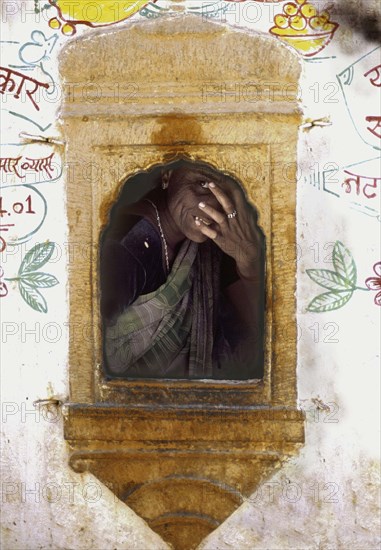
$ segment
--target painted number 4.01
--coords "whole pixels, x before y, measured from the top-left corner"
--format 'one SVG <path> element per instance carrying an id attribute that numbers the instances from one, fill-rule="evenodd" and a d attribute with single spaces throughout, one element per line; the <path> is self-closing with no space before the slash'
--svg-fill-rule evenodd
<path id="1" fill-rule="evenodd" d="M 32 199 L 30 194 L 23 202 L 16 202 L 11 205 L 11 208 L 14 213 L 19 214 L 25 213 L 26 214 L 36 214 L 32 207 Z M 3 197 L 0 196 L 0 217 L 7 215 L 11 215 L 11 212 L 3 206 Z"/>

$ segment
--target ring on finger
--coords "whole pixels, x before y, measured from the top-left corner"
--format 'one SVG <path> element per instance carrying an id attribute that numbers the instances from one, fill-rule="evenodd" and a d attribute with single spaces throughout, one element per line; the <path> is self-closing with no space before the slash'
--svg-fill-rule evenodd
<path id="1" fill-rule="evenodd" d="M 237 216 L 237 212 L 238 211 L 234 210 L 232 212 L 227 214 L 227 218 L 232 219 L 236 217 Z"/>

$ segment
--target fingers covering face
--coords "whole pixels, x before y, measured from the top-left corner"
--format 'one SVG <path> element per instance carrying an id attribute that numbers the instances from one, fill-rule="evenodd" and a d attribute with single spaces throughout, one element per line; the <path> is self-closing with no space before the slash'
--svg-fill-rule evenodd
<path id="1" fill-rule="evenodd" d="M 210 182 L 208 186 L 211 191 L 221 205 L 225 213 L 228 214 L 232 212 L 235 208 L 234 203 L 233 205 L 232 201 L 222 189 L 217 185 L 213 182 Z"/>
<path id="2" fill-rule="evenodd" d="M 199 205 L 200 210 L 204 212 L 215 222 L 220 225 L 224 223 L 227 219 L 226 214 L 224 214 L 208 205 L 204 202 L 200 202 Z"/>
<path id="3" fill-rule="evenodd" d="M 201 233 L 202 233 L 206 236 L 212 239 L 216 239 L 218 235 L 217 231 L 206 225 L 200 221 L 196 219 L 195 222 L 195 223 L 200 229 Z"/>

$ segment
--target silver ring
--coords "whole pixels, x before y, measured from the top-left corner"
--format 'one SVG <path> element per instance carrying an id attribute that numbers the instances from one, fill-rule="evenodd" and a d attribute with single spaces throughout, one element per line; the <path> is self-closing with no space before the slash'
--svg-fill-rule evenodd
<path id="1" fill-rule="evenodd" d="M 237 211 L 235 210 L 231 213 L 227 214 L 227 217 L 230 219 L 235 218 L 237 215 Z"/>

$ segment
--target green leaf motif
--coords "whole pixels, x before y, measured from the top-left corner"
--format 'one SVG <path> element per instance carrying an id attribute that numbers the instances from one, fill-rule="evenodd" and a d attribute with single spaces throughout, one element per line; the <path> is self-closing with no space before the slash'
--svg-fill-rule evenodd
<path id="1" fill-rule="evenodd" d="M 34 271 L 48 262 L 52 255 L 55 247 L 55 243 L 47 242 L 45 243 L 37 244 L 26 254 L 20 266 L 18 274 L 19 276 L 23 276 L 25 273 Z"/>
<path id="2" fill-rule="evenodd" d="M 50 274 L 41 272 L 29 272 L 24 274 L 21 278 L 24 281 L 37 288 L 49 288 L 54 286 L 58 284 L 59 282 L 56 277 Z"/>
<path id="3" fill-rule="evenodd" d="M 353 296 L 353 291 L 344 292 L 338 293 L 333 291 L 318 295 L 312 300 L 306 309 L 309 311 L 318 313 L 330 311 L 343 307 L 349 300 Z"/>
<path id="4" fill-rule="evenodd" d="M 29 283 L 23 279 L 19 279 L 19 287 L 20 293 L 25 302 L 32 308 L 36 311 L 46 313 L 48 308 L 47 309 L 47 304 L 45 299 L 39 291 L 33 286 Z"/>
<path id="5" fill-rule="evenodd" d="M 346 279 L 339 274 L 335 271 L 328 270 L 322 269 L 310 269 L 306 271 L 309 277 L 315 282 L 321 286 L 328 289 L 341 291 L 346 290 L 352 290 L 353 288 L 351 282 Z"/>
<path id="6" fill-rule="evenodd" d="M 333 264 L 336 272 L 351 283 L 352 287 L 356 287 L 357 277 L 357 272 L 356 265 L 352 256 L 350 252 L 340 241 L 336 241 L 334 246 L 333 253 Z"/>

